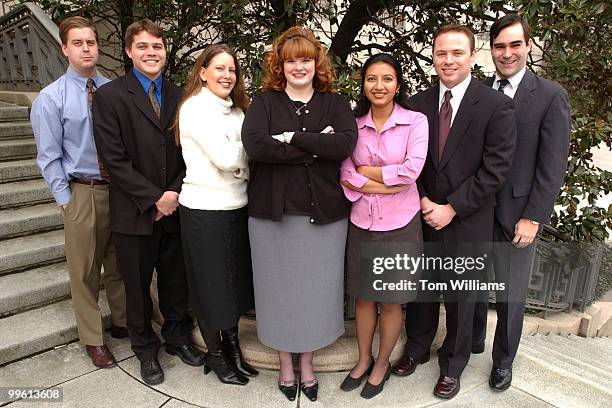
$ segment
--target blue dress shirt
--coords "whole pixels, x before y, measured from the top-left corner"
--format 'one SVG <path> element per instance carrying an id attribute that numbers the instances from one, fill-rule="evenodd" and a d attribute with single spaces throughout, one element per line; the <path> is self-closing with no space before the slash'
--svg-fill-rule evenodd
<path id="1" fill-rule="evenodd" d="M 163 76 L 161 73 L 155 80 L 151 80 L 143 74 L 133 67 L 132 70 L 134 74 L 142 86 L 145 91 L 145 94 L 149 95 L 148 94 L 151 82 L 155 82 L 155 95 L 160 107 L 162 107 L 162 98 Z"/>
<path id="2" fill-rule="evenodd" d="M 43 89 L 33 102 L 30 117 L 38 152 L 37 157 L 37 162 L 45 181 L 59 206 L 67 204 L 71 198 L 69 183 L 72 178 L 101 179 L 97 158 L 97 153 L 94 141 L 91 113 L 88 105 L 87 82 L 88 78 L 80 76 L 76 71 L 69 67 L 66 73 L 54 82 Z M 98 73 L 92 77 L 95 89 L 110 81 Z"/>

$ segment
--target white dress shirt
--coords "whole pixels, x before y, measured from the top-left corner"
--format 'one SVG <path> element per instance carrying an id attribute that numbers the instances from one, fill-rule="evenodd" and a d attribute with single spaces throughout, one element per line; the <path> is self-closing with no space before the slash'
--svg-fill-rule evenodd
<path id="1" fill-rule="evenodd" d="M 511 77 L 506 79 L 510 82 L 502 90 L 504 94 L 512 98 L 513 98 L 516 93 L 518 87 L 526 72 L 526 67 L 525 67 L 517 73 Z M 492 85 L 492 89 L 498 90 L 499 86 L 499 81 L 503 79 L 496 72 L 495 79 Z"/>
<path id="2" fill-rule="evenodd" d="M 450 89 L 452 94 L 452 98 L 450 100 L 450 104 L 452 108 L 451 127 L 454 121 L 455 117 L 460 105 L 462 99 L 470 83 L 472 77 L 469 74 L 468 77 L 458 84 L 452 88 L 448 88 L 440 81 L 439 100 L 439 110 L 441 107 L 444 99 L 444 95 L 446 91 Z"/>

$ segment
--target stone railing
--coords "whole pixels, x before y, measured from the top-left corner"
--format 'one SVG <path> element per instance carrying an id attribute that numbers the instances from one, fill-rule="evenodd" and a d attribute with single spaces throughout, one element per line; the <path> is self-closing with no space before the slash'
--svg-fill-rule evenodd
<path id="1" fill-rule="evenodd" d="M 11 91 L 38 91 L 52 82 L 66 71 L 67 63 L 61 51 L 58 27 L 43 11 L 40 7 L 32 3 L 23 3 L 0 17 L 0 90 Z"/>

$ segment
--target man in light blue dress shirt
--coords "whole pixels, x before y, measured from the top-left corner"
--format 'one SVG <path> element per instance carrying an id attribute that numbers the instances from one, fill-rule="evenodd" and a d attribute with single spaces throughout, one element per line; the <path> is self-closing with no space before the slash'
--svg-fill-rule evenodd
<path id="1" fill-rule="evenodd" d="M 38 151 L 37 162 L 48 187 L 60 209 L 64 220 L 65 248 L 73 304 L 79 337 L 94 365 L 98 367 L 112 367 L 115 363 L 115 359 L 104 343 L 102 315 L 98 304 L 102 265 L 104 269 L 103 279 L 112 319 L 111 336 L 118 338 L 127 337 L 124 284 L 117 268 L 114 245 L 111 239 L 109 221 L 109 198 L 108 184 L 103 169 L 99 167 L 98 158 L 94 141 L 91 114 L 91 102 L 94 90 L 110 81 L 98 73 L 96 67 L 98 56 L 97 33 L 92 21 L 81 17 L 70 17 L 63 21 L 59 28 L 63 54 L 68 58 L 69 66 L 67 72 L 54 82 L 43 89 L 32 104 L 31 119 Z"/>

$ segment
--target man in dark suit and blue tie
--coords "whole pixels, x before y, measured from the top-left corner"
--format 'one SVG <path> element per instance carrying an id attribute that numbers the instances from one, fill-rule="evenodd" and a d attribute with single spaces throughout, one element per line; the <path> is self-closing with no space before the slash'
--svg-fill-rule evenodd
<path id="1" fill-rule="evenodd" d="M 435 34 L 433 44 L 433 65 L 441 83 L 419 93 L 410 100 L 415 109 L 426 114 L 429 122 L 429 147 L 425 165 L 418 181 L 424 224 L 423 229 L 424 240 L 444 257 L 448 256 L 456 258 L 464 254 L 484 256 L 493 238 L 495 194 L 501 187 L 511 167 L 516 140 L 516 123 L 514 119 L 514 109 L 511 99 L 475 80 L 470 74 L 475 55 L 475 38 L 466 26 L 451 25 L 443 27 Z M 452 293 L 444 292 L 445 300 L 447 334 L 439 356 L 440 375 L 434 390 L 436 396 L 447 399 L 454 397 L 460 390 L 460 377 L 470 357 L 476 293 Z M 404 355 L 391 370 L 398 376 L 410 375 L 419 364 L 427 361 L 438 324 L 439 304 L 431 300 L 409 303 L 406 309 L 406 324 L 407 340 Z M 436 271 L 444 280 L 461 279 L 461 271 Z M 482 270 L 470 277 L 481 278 L 486 271 Z"/>
<path id="2" fill-rule="evenodd" d="M 526 21 L 516 14 L 508 14 L 494 23 L 490 31 L 491 52 L 496 71 L 494 76 L 486 80 L 485 84 L 514 99 L 518 141 L 513 165 L 507 180 L 496 196 L 494 235 L 495 245 L 493 268 L 496 281 L 505 283 L 506 291 L 496 293 L 496 309 L 498 318 L 492 352 L 493 364 L 489 384 L 493 390 L 502 391 L 510 387 L 512 378 L 512 364 L 517 352 L 521 336 L 525 304 L 535 246 L 533 242 L 541 225 L 549 222 L 554 203 L 562 185 L 567 163 L 570 128 L 570 114 L 567 92 L 557 83 L 537 76 L 526 69 L 526 61 L 532 46 L 529 27 Z M 480 303 L 475 314 L 473 342 L 474 347 L 483 350 L 486 331 L 487 303 Z"/>
<path id="3" fill-rule="evenodd" d="M 160 332 L 166 341 L 165 351 L 181 358 L 187 365 L 200 366 L 204 364 L 203 356 L 190 342 L 192 320 L 187 311 L 187 286 L 181 245 L 178 212 L 178 198 L 185 173 L 185 166 L 180 149 L 174 142 L 173 133 L 170 129 L 181 93 L 180 88 L 163 78 L 162 72 L 166 59 L 166 38 L 161 28 L 150 20 L 145 19 L 131 23 L 126 32 L 126 52 L 135 66 L 125 75 L 103 86 L 95 93 L 92 110 L 96 145 L 110 176 L 110 203 L 111 229 L 117 249 L 117 261 L 124 278 L 127 302 L 127 323 L 133 351 L 141 362 L 141 377 L 146 383 L 154 385 L 163 382 L 164 374 L 157 358 L 160 341 L 151 326 L 152 302 L 150 291 L 153 269 L 157 272 L 157 277 L 160 310 L 164 321 Z"/>

